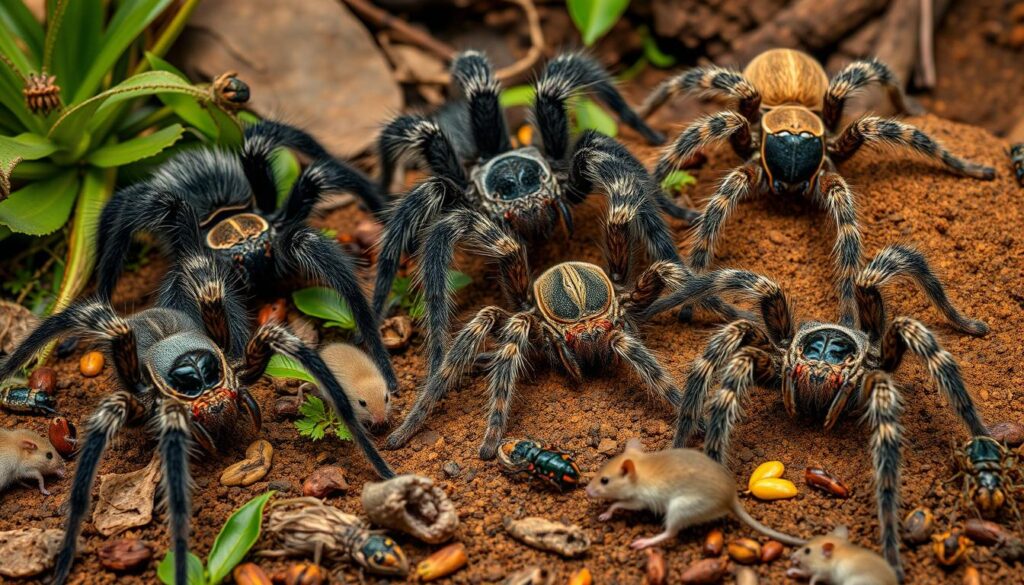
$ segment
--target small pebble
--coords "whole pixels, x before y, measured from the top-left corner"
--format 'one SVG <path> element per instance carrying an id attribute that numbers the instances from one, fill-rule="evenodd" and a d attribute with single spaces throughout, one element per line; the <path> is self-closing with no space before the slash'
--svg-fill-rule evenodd
<path id="1" fill-rule="evenodd" d="M 450 478 L 454 478 L 458 477 L 461 473 L 461 469 L 458 463 L 454 461 L 448 461 L 441 467 L 446 476 Z"/>
<path id="2" fill-rule="evenodd" d="M 86 377 L 95 377 L 102 371 L 104 364 L 104 357 L 102 353 L 97 351 L 90 351 L 82 356 L 79 364 L 82 375 Z"/>
<path id="3" fill-rule="evenodd" d="M 1010 447 L 1016 447 L 1024 443 L 1024 426 L 1020 423 L 1012 421 L 1005 421 L 992 424 L 989 428 L 990 434 L 993 439 L 1006 444 Z"/>
<path id="4" fill-rule="evenodd" d="M 317 469 L 307 478 L 303 485 L 303 496 L 309 496 L 323 498 L 336 492 L 343 492 L 347 491 L 349 486 L 345 478 L 343 469 L 338 466 L 325 466 Z"/>

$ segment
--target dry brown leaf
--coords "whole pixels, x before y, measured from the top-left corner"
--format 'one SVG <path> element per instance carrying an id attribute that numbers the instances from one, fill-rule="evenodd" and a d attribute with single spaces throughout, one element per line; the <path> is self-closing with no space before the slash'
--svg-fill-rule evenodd
<path id="1" fill-rule="evenodd" d="M 528 545 L 539 549 L 557 553 L 566 557 L 573 557 L 581 555 L 589 549 L 591 542 L 589 534 L 577 525 L 567 525 L 537 517 L 529 517 L 517 520 L 507 517 L 504 521 L 504 526 L 507 532 L 515 538 Z"/>
<path id="2" fill-rule="evenodd" d="M 93 521 L 98 531 L 105 536 L 111 536 L 131 528 L 148 524 L 152 519 L 155 492 L 161 477 L 160 460 L 155 454 L 150 463 L 144 468 L 126 474 L 108 474 L 100 477 L 99 498 L 93 516 Z"/>
<path id="3" fill-rule="evenodd" d="M 0 565 L 0 575 L 7 577 L 25 577 L 37 575 L 51 568 L 58 553 L 63 536 L 63 531 L 58 529 L 23 528 L 22 529 L 0 532 L 0 557 L 3 561 Z"/>

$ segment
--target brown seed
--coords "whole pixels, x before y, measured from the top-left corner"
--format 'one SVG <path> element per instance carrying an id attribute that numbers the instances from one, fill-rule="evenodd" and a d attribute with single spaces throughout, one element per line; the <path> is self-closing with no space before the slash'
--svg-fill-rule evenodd
<path id="1" fill-rule="evenodd" d="M 953 566 L 959 564 L 967 555 L 972 545 L 972 541 L 962 534 L 957 531 L 949 531 L 942 534 L 932 536 L 933 544 L 933 550 L 940 565 L 947 566 Z"/>
<path id="2" fill-rule="evenodd" d="M 41 390 L 48 394 L 52 394 L 56 386 L 56 373 L 52 368 L 46 367 L 40 367 L 33 371 L 28 380 L 28 387 L 31 389 Z"/>
<path id="3" fill-rule="evenodd" d="M 284 585 L 321 585 L 327 581 L 329 582 L 327 572 L 318 565 L 310 563 L 298 563 L 290 566 L 285 573 L 284 581 Z"/>
<path id="4" fill-rule="evenodd" d="M 287 303 L 285 299 L 277 299 L 264 305 L 261 308 L 258 314 L 258 325 L 262 326 L 268 323 L 285 323 L 287 318 Z"/>
<path id="5" fill-rule="evenodd" d="M 307 478 L 303 485 L 303 495 L 321 498 L 325 497 L 336 492 L 346 492 L 349 486 L 345 478 L 343 468 L 336 466 L 325 466 L 317 469 Z"/>
<path id="6" fill-rule="evenodd" d="M 97 351 L 90 351 L 82 356 L 80 360 L 80 372 L 86 377 L 95 377 L 102 371 L 104 364 L 104 357 L 102 353 Z"/>
<path id="7" fill-rule="evenodd" d="M 384 320 L 380 327 L 380 332 L 383 343 L 389 350 L 398 350 L 403 349 L 408 346 L 410 340 L 414 329 L 410 317 L 403 315 L 391 317 Z"/>
<path id="8" fill-rule="evenodd" d="M 98 550 L 99 561 L 102 566 L 113 571 L 132 571 L 140 568 L 147 564 L 152 557 L 152 549 L 142 541 L 132 538 L 122 538 L 104 543 Z"/>
<path id="9" fill-rule="evenodd" d="M 805 469 L 805 480 L 808 485 L 819 490 L 839 498 L 848 498 L 851 490 L 833 475 L 824 469 L 809 467 Z"/>
<path id="10" fill-rule="evenodd" d="M 232 575 L 234 580 L 237 585 L 270 585 L 272 582 L 264 570 L 254 563 L 244 563 L 239 565 L 233 570 Z"/>
<path id="11" fill-rule="evenodd" d="M 716 527 L 708 533 L 705 539 L 702 550 L 705 557 L 716 557 L 720 555 L 724 547 L 724 537 L 722 531 Z"/>
<path id="12" fill-rule="evenodd" d="M 273 411 L 277 420 L 285 420 L 298 418 L 300 405 L 305 401 L 297 394 L 292 396 L 286 396 L 278 398 L 275 402 Z"/>
<path id="13" fill-rule="evenodd" d="M 770 540 L 763 545 L 760 559 L 762 563 L 770 563 L 777 559 L 782 555 L 784 548 L 783 544 L 774 540 Z"/>
<path id="14" fill-rule="evenodd" d="M 739 567 L 735 573 L 736 585 L 758 585 L 759 580 L 756 572 L 752 569 L 748 567 Z"/>
<path id="15" fill-rule="evenodd" d="M 1011 447 L 1016 447 L 1024 443 L 1024 424 L 1012 421 L 1004 421 L 989 426 L 990 436 L 997 441 L 1002 442 Z"/>
<path id="16" fill-rule="evenodd" d="M 911 544 L 922 544 L 930 540 L 934 529 L 934 517 L 930 509 L 919 507 L 908 513 L 903 522 L 902 528 L 904 541 Z"/>
<path id="17" fill-rule="evenodd" d="M 56 417 L 50 421 L 48 431 L 48 438 L 51 443 L 63 457 L 68 458 L 74 454 L 78 447 L 77 432 L 73 424 L 64 417 Z"/>
<path id="18" fill-rule="evenodd" d="M 966 521 L 964 531 L 965 535 L 973 541 L 984 546 L 992 546 L 1004 542 L 1008 537 L 1003 528 L 996 523 L 978 518 L 971 518 Z"/>
<path id="19" fill-rule="evenodd" d="M 972 566 L 970 566 L 965 569 L 963 577 L 963 585 L 981 585 L 982 583 L 980 575 L 978 569 Z"/>
<path id="20" fill-rule="evenodd" d="M 272 466 L 273 448 L 269 442 L 261 439 L 250 444 L 246 451 L 246 458 L 226 468 L 222 473 L 220 480 L 223 485 L 230 487 L 251 485 L 266 476 Z"/>
<path id="21" fill-rule="evenodd" d="M 747 538 L 742 538 L 729 542 L 727 549 L 729 557 L 738 563 L 747 565 L 759 563 L 762 552 L 761 546 L 757 541 Z"/>
<path id="22" fill-rule="evenodd" d="M 667 568 L 665 559 L 662 551 L 658 548 L 648 548 L 646 551 L 646 581 L 647 585 L 665 585 L 667 577 Z"/>
<path id="23" fill-rule="evenodd" d="M 680 582 L 687 585 L 710 585 L 720 582 L 724 576 L 726 571 L 727 563 L 726 559 L 716 558 L 708 558 L 697 562 L 686 569 L 680 578 Z"/>
<path id="24" fill-rule="evenodd" d="M 464 567 L 468 562 L 465 545 L 461 543 L 454 543 L 437 551 L 419 563 L 416 568 L 416 576 L 423 581 L 429 581 L 449 575 Z"/>

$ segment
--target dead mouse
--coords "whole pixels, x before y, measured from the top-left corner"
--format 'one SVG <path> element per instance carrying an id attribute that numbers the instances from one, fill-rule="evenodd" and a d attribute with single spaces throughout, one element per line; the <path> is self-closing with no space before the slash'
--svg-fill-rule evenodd
<path id="1" fill-rule="evenodd" d="M 65 471 L 65 463 L 49 440 L 27 429 L 16 429 L 12 430 L 0 429 L 0 493 L 17 480 L 35 479 L 42 494 L 49 495 L 49 491 L 45 488 L 44 475 L 56 475 L 63 478 Z"/>
<path id="2" fill-rule="evenodd" d="M 826 584 L 833 585 L 897 585 L 899 581 L 894 570 L 883 557 L 869 550 L 848 542 L 848 529 L 843 525 L 833 530 L 830 534 L 813 538 L 806 545 L 799 548 L 791 555 L 792 566 L 788 569 L 786 575 L 792 578 L 810 578 L 810 585 Z"/>
<path id="3" fill-rule="evenodd" d="M 637 539 L 631 545 L 635 550 L 655 545 L 672 538 L 681 530 L 687 527 L 712 521 L 731 513 L 748 526 L 774 539 L 789 545 L 803 545 L 806 541 L 776 531 L 758 522 L 749 515 L 738 498 L 736 483 L 732 475 L 727 469 L 699 451 L 691 449 L 670 449 L 644 453 L 642 445 L 637 439 L 628 441 L 624 453 L 609 460 L 587 486 L 586 493 L 592 498 L 612 500 L 611 506 L 598 518 L 603 521 L 609 520 L 617 509 L 648 510 L 665 515 L 665 531 L 653 537 Z"/>
<path id="4" fill-rule="evenodd" d="M 350 399 L 357 416 L 363 424 L 371 427 L 386 424 L 389 419 L 391 404 L 386 382 L 375 364 L 365 352 L 352 345 L 341 343 L 331 343 L 320 349 L 320 355 Z"/>

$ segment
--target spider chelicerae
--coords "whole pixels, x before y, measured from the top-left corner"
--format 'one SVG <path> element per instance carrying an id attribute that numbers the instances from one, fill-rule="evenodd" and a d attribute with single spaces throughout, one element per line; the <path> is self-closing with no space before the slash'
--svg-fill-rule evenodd
<path id="1" fill-rule="evenodd" d="M 727 174 L 699 216 L 693 213 L 696 222 L 689 253 L 690 268 L 699 272 L 712 263 L 713 249 L 726 218 L 737 202 L 752 194 L 797 194 L 809 197 L 827 209 L 837 227 L 837 239 L 833 250 L 838 282 L 841 324 L 852 324 L 855 312 L 854 283 L 862 257 L 862 238 L 857 216 L 855 196 L 834 166 L 852 157 L 863 145 L 907 149 L 940 162 L 957 174 L 989 181 L 994 177 L 994 169 L 957 158 L 918 128 L 894 119 L 864 115 L 840 130 L 840 123 L 847 99 L 857 91 L 876 82 L 884 86 L 898 109 L 905 112 L 911 109 L 893 72 L 878 60 L 852 62 L 830 80 L 815 58 L 792 49 L 774 49 L 757 56 L 743 72 L 714 66 L 693 68 L 660 84 L 640 109 L 647 116 L 677 93 L 694 91 L 737 102 L 737 111 L 724 111 L 697 120 L 684 129 L 672 144 L 666 147 L 657 164 L 655 178 L 660 181 L 676 168 L 701 162 L 705 148 L 726 140 L 745 163 Z"/>
<path id="2" fill-rule="evenodd" d="M 709 390 L 717 377 L 721 385 L 709 402 L 704 452 L 721 463 L 727 459 L 732 431 L 742 418 L 743 408 L 754 386 L 781 390 L 782 403 L 790 417 L 800 412 L 823 418 L 825 430 L 831 429 L 842 416 L 860 412 L 872 432 L 871 443 L 882 546 L 885 557 L 901 576 L 899 521 L 903 397 L 891 379 L 907 350 L 921 359 L 928 372 L 973 437 L 988 433 L 964 384 L 958 364 L 922 323 L 903 315 L 888 322 L 880 287 L 902 277 L 914 281 L 956 330 L 975 336 L 985 335 L 989 329 L 983 322 L 965 318 L 950 302 L 942 284 L 919 251 L 903 246 L 889 246 L 878 253 L 854 279 L 858 322 L 857 327 L 819 321 L 795 322 L 789 298 L 777 283 L 749 271 L 724 269 L 696 275 L 652 305 L 651 314 L 696 301 L 705 294 L 749 297 L 759 306 L 762 322 L 740 320 L 729 324 L 711 338 L 702 355 L 692 363 L 684 388 L 674 445 L 684 448 L 703 420 Z"/>

